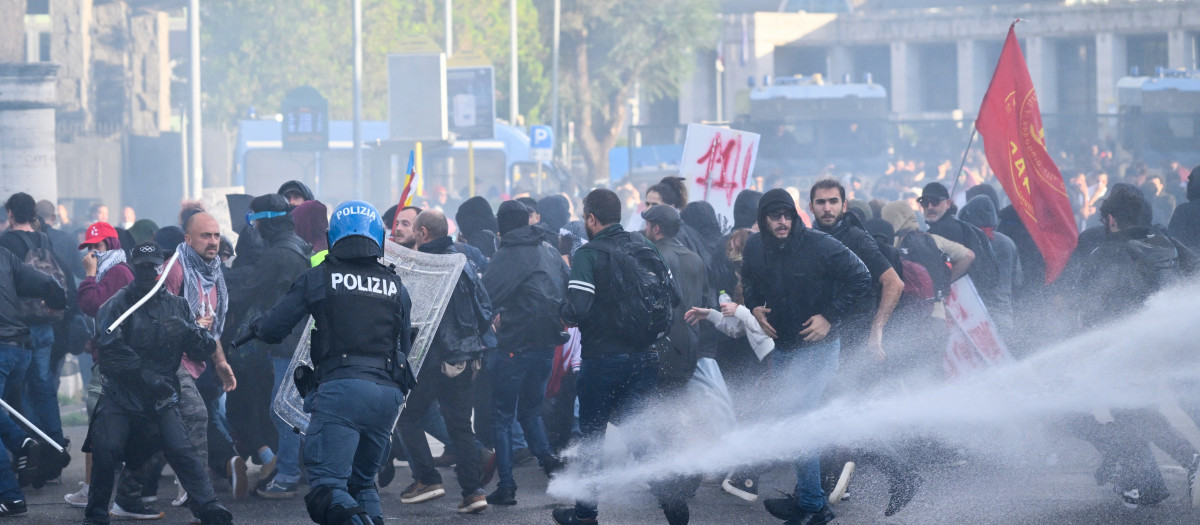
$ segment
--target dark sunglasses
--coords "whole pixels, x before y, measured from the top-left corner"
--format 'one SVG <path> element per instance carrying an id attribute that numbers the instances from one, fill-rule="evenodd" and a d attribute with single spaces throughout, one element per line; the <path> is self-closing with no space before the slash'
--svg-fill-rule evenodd
<path id="1" fill-rule="evenodd" d="M 930 207 L 938 205 L 946 199 L 935 197 L 922 197 L 918 199 L 918 203 L 923 207 Z"/>
<path id="2" fill-rule="evenodd" d="M 771 220 L 776 221 L 782 220 L 785 217 L 792 218 L 793 214 L 787 210 L 780 210 L 771 213 L 766 216 Z"/>

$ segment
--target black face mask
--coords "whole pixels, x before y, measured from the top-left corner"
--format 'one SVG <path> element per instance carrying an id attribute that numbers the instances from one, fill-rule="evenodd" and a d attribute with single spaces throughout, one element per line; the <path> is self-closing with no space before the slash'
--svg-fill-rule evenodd
<path id="1" fill-rule="evenodd" d="M 158 277 L 158 265 L 150 264 L 137 264 L 132 266 L 132 272 L 134 276 L 134 284 L 137 289 L 143 291 L 147 291 L 155 285 Z"/>

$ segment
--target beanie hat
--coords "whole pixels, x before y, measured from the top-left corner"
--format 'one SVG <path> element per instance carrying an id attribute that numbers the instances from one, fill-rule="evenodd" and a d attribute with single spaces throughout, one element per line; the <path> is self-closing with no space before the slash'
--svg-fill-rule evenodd
<path id="1" fill-rule="evenodd" d="M 250 206 L 252 211 L 256 213 L 263 212 L 285 212 L 289 211 L 290 207 L 286 198 L 278 194 L 266 194 L 257 197 L 252 200 Z"/>
<path id="2" fill-rule="evenodd" d="M 537 204 L 537 210 L 546 226 L 548 230 L 556 232 L 562 228 L 570 219 L 570 206 L 565 196 L 559 195 L 550 195 L 539 200 Z"/>
<path id="3" fill-rule="evenodd" d="M 488 202 L 482 196 L 474 196 L 461 203 L 455 215 L 455 221 L 465 236 L 485 230 L 496 232 L 498 228 L 497 220 Z"/>
<path id="4" fill-rule="evenodd" d="M 520 202 L 511 200 L 501 203 L 497 216 L 499 231 L 501 236 L 505 235 L 509 232 L 518 228 L 528 225 L 530 212 L 527 206 Z"/>
<path id="5" fill-rule="evenodd" d="M 758 206 L 759 202 L 762 197 L 762 193 L 752 190 L 744 190 L 737 195 L 734 205 L 734 228 L 751 228 L 757 221 Z"/>

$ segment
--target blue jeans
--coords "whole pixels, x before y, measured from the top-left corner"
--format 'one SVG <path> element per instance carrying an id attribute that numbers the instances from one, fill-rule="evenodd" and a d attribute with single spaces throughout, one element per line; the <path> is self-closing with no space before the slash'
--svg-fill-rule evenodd
<path id="1" fill-rule="evenodd" d="M 30 362 L 30 350 L 9 344 L 0 344 L 0 392 L 4 391 L 6 385 L 11 381 L 23 381 Z M 0 499 L 7 501 L 24 499 L 23 494 L 19 487 L 16 477 L 11 467 L 11 461 L 6 457 L 0 457 Z M 6 448 L 11 451 L 16 451 L 20 449 L 21 443 L 28 435 L 11 418 L 7 412 L 0 410 L 0 436 Z"/>
<path id="2" fill-rule="evenodd" d="M 622 418 L 635 412 L 643 400 L 648 399 L 656 385 L 658 372 L 658 357 L 657 353 L 647 353 L 614 355 L 582 359 L 577 382 L 577 394 L 579 402 L 579 424 L 582 436 L 580 455 L 585 473 L 599 470 L 602 456 L 604 434 L 609 423 L 619 424 Z M 576 500 L 575 509 L 576 516 L 582 519 L 594 518 L 598 515 L 597 500 L 594 494 L 589 500 Z"/>
<path id="3" fill-rule="evenodd" d="M 497 469 L 499 477 L 498 486 L 515 490 L 517 486 L 513 477 L 513 426 L 514 416 L 524 430 L 530 452 L 545 466 L 550 458 L 550 448 L 540 413 L 553 363 L 553 347 L 519 353 L 493 352 L 488 366 L 492 390 L 493 428 Z"/>
<path id="4" fill-rule="evenodd" d="M 275 479 L 282 483 L 297 483 L 300 477 L 299 456 L 301 441 L 300 436 L 293 431 L 291 425 L 285 422 L 271 409 L 271 419 L 275 424 L 278 435 L 278 444 L 276 452 L 276 469 Z M 272 357 L 274 372 L 274 381 L 271 395 L 272 403 L 277 394 L 286 375 L 291 358 L 284 358 Z"/>
<path id="5" fill-rule="evenodd" d="M 304 442 L 304 459 L 309 485 L 313 488 L 324 486 L 332 490 L 332 506 L 348 508 L 359 504 L 370 517 L 383 521 L 383 515 L 378 492 L 375 485 L 375 477 L 390 451 L 390 435 L 404 397 L 399 388 L 384 386 L 370 381 L 357 379 L 341 379 L 323 383 L 305 399 L 304 409 L 312 415 Z"/>
<path id="6" fill-rule="evenodd" d="M 818 407 L 823 398 L 825 389 L 837 373 L 841 340 L 833 338 L 795 350 L 778 349 L 772 353 L 773 361 L 770 374 L 774 384 L 792 393 L 782 396 L 787 405 L 779 407 L 789 415 L 808 412 Z M 806 513 L 819 512 L 826 504 L 826 496 L 821 488 L 819 452 L 795 459 L 797 481 L 795 492 L 799 508 Z"/>
<path id="7" fill-rule="evenodd" d="M 31 350 L 31 361 L 25 375 L 25 385 L 22 403 L 23 415 L 60 445 L 64 443 L 59 405 L 57 397 L 58 371 L 51 361 L 51 356 L 54 339 L 52 324 L 30 326 Z"/>

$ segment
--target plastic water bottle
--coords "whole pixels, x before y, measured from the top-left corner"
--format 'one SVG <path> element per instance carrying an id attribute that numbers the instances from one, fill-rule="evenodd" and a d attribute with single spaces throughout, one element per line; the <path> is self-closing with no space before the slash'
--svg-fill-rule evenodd
<path id="1" fill-rule="evenodd" d="M 723 290 L 721 290 L 719 296 L 719 304 L 729 303 L 733 301 L 730 296 Z"/>

